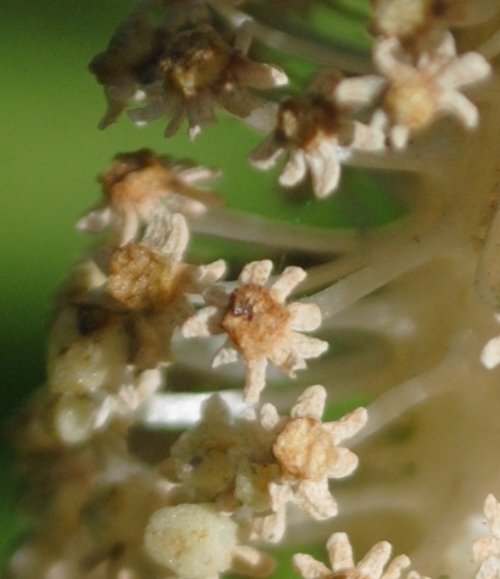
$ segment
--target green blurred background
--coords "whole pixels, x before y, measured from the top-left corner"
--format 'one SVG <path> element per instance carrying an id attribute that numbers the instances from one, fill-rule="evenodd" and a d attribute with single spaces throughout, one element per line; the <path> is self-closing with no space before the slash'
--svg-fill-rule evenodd
<path id="1" fill-rule="evenodd" d="M 2 314 L 1 355 L 0 420 L 5 425 L 25 395 L 43 381 L 47 314 L 57 284 L 89 241 L 74 231 L 74 223 L 100 195 L 95 178 L 107 165 L 115 153 L 147 146 L 163 153 L 196 160 L 207 165 L 223 166 L 226 172 L 217 189 L 229 199 L 229 205 L 274 216 L 302 225 L 364 227 L 391 216 L 382 206 L 381 196 L 367 186 L 367 177 L 348 172 L 341 194 L 319 205 L 309 197 L 302 203 L 287 201 L 283 194 L 268 195 L 275 187 L 276 171 L 266 174 L 257 173 L 244 162 L 246 156 L 260 141 L 260 136 L 240 129 L 238 122 L 221 116 L 221 123 L 206 130 L 194 144 L 187 140 L 185 126 L 174 140 L 165 141 L 162 135 L 165 122 L 160 121 L 144 129 L 137 129 L 125 118 L 102 133 L 95 127 L 104 110 L 102 91 L 87 70 L 87 63 L 98 52 L 104 49 L 114 27 L 127 13 L 132 3 L 124 0 L 51 2 L 30 0 L 3 3 L 0 21 L 0 45 L 2 82 L 0 92 L 2 139 L 0 144 L 3 173 L 1 181 L 0 246 L 2 268 L 0 299 Z M 16 495 L 11 453 L 4 437 L 1 447 L 0 561 L 4 560 L 22 523 L 14 514 Z M 368 41 L 363 31 L 367 0 L 335 3 L 349 7 L 352 30 L 342 21 L 336 21 L 343 34 L 366 49 Z M 306 71 L 295 63 L 298 78 Z"/>

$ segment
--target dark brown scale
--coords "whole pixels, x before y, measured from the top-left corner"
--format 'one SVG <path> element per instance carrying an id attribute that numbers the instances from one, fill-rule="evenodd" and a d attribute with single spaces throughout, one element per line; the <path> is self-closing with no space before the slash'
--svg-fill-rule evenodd
<path id="1" fill-rule="evenodd" d="M 131 173 L 139 171 L 158 164 L 158 160 L 152 150 L 145 148 L 132 153 L 123 153 L 116 155 L 113 163 L 105 173 L 98 178 L 106 193 L 115 185 L 123 180 Z"/>
<path id="2" fill-rule="evenodd" d="M 97 332 L 103 328 L 109 323 L 110 317 L 110 312 L 99 306 L 87 304 L 81 304 L 77 306 L 77 313 L 76 311 L 78 331 L 80 335 L 85 337 Z"/>
<path id="3" fill-rule="evenodd" d="M 233 315 L 239 317 L 246 316 L 250 322 L 253 318 L 253 307 L 247 298 L 239 302 L 237 295 L 233 294 L 231 297 L 230 306 L 230 310 Z"/>
<path id="4" fill-rule="evenodd" d="M 276 136 L 278 143 L 285 145 L 292 143 L 300 147 L 304 147 L 314 139 L 320 130 L 328 134 L 335 134 L 339 128 L 339 111 L 335 105 L 323 96 L 318 94 L 313 93 L 298 97 L 287 99 L 281 105 L 278 114 L 278 119 L 276 131 Z M 291 115 L 296 119 L 297 127 L 290 134 L 290 128 L 287 121 L 287 115 Z"/>

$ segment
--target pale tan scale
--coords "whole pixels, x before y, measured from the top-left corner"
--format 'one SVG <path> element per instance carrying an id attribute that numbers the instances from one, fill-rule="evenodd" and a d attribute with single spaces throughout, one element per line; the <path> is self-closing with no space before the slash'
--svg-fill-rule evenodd
<path id="1" fill-rule="evenodd" d="M 326 476 L 332 464 L 336 461 L 337 453 L 331 435 L 323 429 L 321 422 L 312 418 L 305 417 L 290 421 L 277 438 L 273 448 L 274 455 L 285 472 L 302 479 L 307 479 L 318 482 Z"/>

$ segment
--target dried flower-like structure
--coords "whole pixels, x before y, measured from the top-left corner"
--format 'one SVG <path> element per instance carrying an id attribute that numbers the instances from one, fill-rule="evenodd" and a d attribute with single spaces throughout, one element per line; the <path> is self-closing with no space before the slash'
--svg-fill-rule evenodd
<path id="1" fill-rule="evenodd" d="M 256 150 L 252 152 L 249 158 L 252 164 L 259 169 L 266 170 L 274 166 L 285 152 L 291 156 L 279 178 L 280 184 L 287 187 L 295 186 L 305 178 L 307 171 L 311 174 L 313 192 L 319 199 L 329 195 L 338 187 L 341 171 L 341 160 L 349 154 L 344 150 L 353 144 L 355 127 L 352 121 L 335 101 L 333 96 L 335 88 L 341 78 L 336 71 L 324 71 L 311 85 L 305 95 L 287 99 L 280 104 L 275 128 Z"/>
<path id="2" fill-rule="evenodd" d="M 327 579 L 333 576 L 346 577 L 353 579 L 399 579 L 402 570 L 410 565 L 410 560 L 404 555 L 398 556 L 385 568 L 390 559 L 392 548 L 388 542 L 381 542 L 374 545 L 360 562 L 356 565 L 353 558 L 352 548 L 346 533 L 333 533 L 327 543 L 327 547 L 331 568 L 330 570 L 322 563 L 305 554 L 298 554 L 293 557 L 294 566 L 304 579 Z M 412 573 L 407 576 L 416 579 L 420 575 Z"/>
<path id="3" fill-rule="evenodd" d="M 115 122 L 126 107 L 128 102 L 134 95 L 140 82 L 151 82 L 155 76 L 154 62 L 160 50 L 163 33 L 149 21 L 140 8 L 136 12 L 119 25 L 109 42 L 107 49 L 94 57 L 89 65 L 89 69 L 96 77 L 99 83 L 104 86 L 104 90 L 107 103 L 107 110 L 99 124 L 99 128 L 103 129 Z"/>
<path id="4" fill-rule="evenodd" d="M 247 88 L 263 90 L 281 86 L 289 81 L 283 71 L 273 66 L 252 61 L 246 54 L 250 44 L 248 26 L 244 25 L 237 31 L 233 46 L 214 28 L 208 24 L 203 24 L 192 29 L 180 31 L 168 41 L 158 60 L 160 80 L 150 86 L 142 87 L 144 94 L 143 99 L 149 104 L 144 108 L 130 113 L 131 118 L 139 125 L 162 116 L 171 114 L 172 118 L 165 132 L 167 138 L 175 133 L 186 116 L 190 125 L 189 134 L 193 140 L 205 125 L 215 122 L 214 104 L 239 117 L 246 118 L 257 108 L 263 105 L 261 100 L 250 93 Z"/>
<path id="5" fill-rule="evenodd" d="M 457 56 L 453 36 L 448 32 L 432 54 L 422 53 L 415 68 L 408 63 L 408 58 L 397 38 L 392 37 L 378 41 L 374 51 L 374 61 L 378 69 L 389 81 L 383 97 L 383 111 L 377 111 L 383 122 L 388 125 L 388 132 L 391 143 L 398 149 L 405 148 L 412 132 L 426 129 L 440 115 L 447 113 L 456 117 L 465 128 L 472 129 L 477 127 L 479 120 L 477 107 L 458 91 L 463 87 L 475 84 L 486 79 L 490 75 L 491 67 L 484 57 L 477 53 L 471 52 Z"/>
<path id="6" fill-rule="evenodd" d="M 123 245 L 131 241 L 137 240 L 141 233 L 141 227 L 166 212 L 178 212 L 189 217 L 197 217 L 203 214 L 208 208 L 220 205 L 222 201 L 218 195 L 197 187 L 197 183 L 211 180 L 219 176 L 219 172 L 212 169 L 172 163 L 167 157 L 155 155 L 150 149 L 143 149 L 130 153 L 117 154 L 114 163 L 99 177 L 105 199 L 78 222 L 77 227 L 81 232 L 100 233 L 110 226 L 114 229 L 118 245 Z"/>
<path id="7" fill-rule="evenodd" d="M 313 386 L 306 389 L 291 410 L 290 417 L 280 417 L 272 404 L 265 404 L 259 412 L 253 411 L 238 419 L 231 418 L 228 408 L 216 394 L 204 406 L 202 421 L 193 429 L 183 434 L 173 445 L 168 459 L 159 468 L 169 479 L 183 484 L 195 502 L 211 501 L 226 512 L 235 513 L 243 506 L 250 517 L 253 536 L 273 542 L 280 541 L 285 530 L 286 504 L 291 501 L 316 520 L 331 518 L 337 514 L 337 505 L 328 488 L 328 480 L 345 477 L 353 472 L 357 465 L 357 457 L 349 450 L 341 446 L 342 442 L 357 433 L 366 424 L 367 414 L 365 408 L 359 408 L 335 422 L 321 422 L 326 396 L 323 386 Z"/>
<path id="8" fill-rule="evenodd" d="M 485 499 L 484 511 L 488 524 L 490 535 L 486 537 L 479 539 L 473 544 L 473 558 L 476 563 L 480 563 L 480 567 L 474 579 L 494 579 L 500 575 L 500 505 L 494 496 L 491 494 Z"/>
<path id="9" fill-rule="evenodd" d="M 221 277 L 225 270 L 225 264 L 220 260 L 206 266 L 193 266 L 161 254 L 143 243 L 116 249 L 112 254 L 109 277 L 107 284 L 107 293 L 127 311 L 133 320 L 136 344 L 133 362 L 139 368 L 148 368 L 168 363 L 171 358 L 171 342 L 173 331 L 194 313 L 194 309 L 186 295 L 200 293 Z"/>
<path id="10" fill-rule="evenodd" d="M 161 470 L 172 480 L 179 481 L 186 486 L 197 501 L 214 501 L 223 506 L 225 511 L 233 511 L 244 504 L 256 511 L 268 510 L 270 506 L 266 485 L 260 476 L 260 484 L 256 485 L 257 473 L 262 467 L 268 479 L 279 474 L 279 470 L 273 458 L 272 445 L 275 439 L 275 433 L 262 427 L 256 417 L 234 420 L 230 415 L 229 407 L 216 395 L 214 395 L 204 404 L 202 421 L 194 428 L 180 436 L 172 447 L 169 458 L 161 465 Z M 244 481 L 248 464 L 253 475 L 252 481 Z M 258 497 L 257 487 L 261 488 L 261 493 Z"/>
<path id="11" fill-rule="evenodd" d="M 213 367 L 235 361 L 239 354 L 243 356 L 247 370 L 244 394 L 244 400 L 255 403 L 265 385 L 265 377 L 268 359 L 291 377 L 295 377 L 295 371 L 306 367 L 305 359 L 319 357 L 327 348 L 327 342 L 306 336 L 300 332 L 314 330 L 321 324 L 321 311 L 313 304 L 294 303 L 286 306 L 285 301 L 289 294 L 306 277 L 306 272 L 299 267 L 288 267 L 268 290 L 265 286 L 272 269 L 272 261 L 265 260 L 251 263 L 244 267 L 238 279 L 239 287 L 230 294 L 221 289 L 214 288 L 205 298 L 209 306 L 201 310 L 183 325 L 182 332 L 185 337 L 195 337 L 228 333 L 227 341 L 214 358 Z"/>
<path id="12" fill-rule="evenodd" d="M 330 493 L 327 481 L 332 478 L 341 478 L 349 475 L 356 469 L 358 462 L 356 455 L 346 448 L 339 446 L 343 441 L 355 435 L 366 424 L 367 414 L 365 408 L 359 408 L 343 417 L 340 421 L 321 423 L 326 397 L 325 389 L 321 386 L 312 386 L 307 389 L 292 408 L 289 421 L 279 423 L 276 417 L 268 416 L 266 422 L 268 426 L 279 424 L 279 433 L 273 445 L 273 453 L 281 469 L 281 480 L 271 483 L 269 488 L 273 510 L 280 511 L 290 500 L 315 519 L 327 519 L 337 514 L 337 503 Z M 271 409 L 266 408 L 266 414 Z"/>
<path id="13" fill-rule="evenodd" d="M 499 307 L 500 221 L 498 217 L 499 82 L 493 81 L 475 106 L 458 90 L 486 78 L 500 51 L 500 34 L 489 23 L 453 36 L 449 24 L 472 24 L 472 9 L 498 4 L 487 0 L 374 0 L 375 49 L 360 42 L 355 54 L 343 49 L 346 38 L 329 37 L 328 11 L 362 14 L 352 3 L 219 0 L 143 0 L 90 66 L 107 93 L 108 109 L 100 126 L 114 122 L 132 99 L 144 105 L 128 113 L 138 126 L 166 114 L 169 137 L 187 117 L 192 139 L 213 120 L 218 106 L 268 136 L 251 157 L 258 167 L 272 167 L 281 155 L 290 155 L 280 182 L 294 186 L 309 172 L 316 197 L 326 197 L 338 188 L 341 163 L 371 169 L 347 181 L 343 197 L 329 204 L 314 230 L 300 210 L 300 234 L 295 220 L 242 215 L 236 194 L 230 201 L 234 208 L 214 213 L 196 228 L 203 235 L 242 240 L 251 247 L 237 248 L 229 270 L 242 269 L 239 278 L 216 286 L 225 269 L 222 259 L 205 266 L 194 265 L 225 246 L 200 239 L 201 252 L 190 263 L 184 254 L 190 237 L 187 221 L 219 203 L 219 198 L 197 186 L 217 175 L 215 170 L 175 164 L 144 149 L 120 156 L 101 179 L 105 200 L 79 223 L 80 230 L 111 233 L 75 270 L 53 313 L 47 383 L 32 400 L 24 426 L 14 430 L 26 480 L 25 504 L 35 520 L 36 530 L 14 557 L 7 579 L 215 579 L 227 571 L 261 577 L 273 571 L 272 560 L 248 545 L 249 541 L 279 542 L 287 530 L 310 540 L 309 527 L 341 512 L 354 534 L 335 533 L 328 542 L 331 569 L 304 555 L 294 557 L 296 567 L 306 579 L 398 579 L 410 561 L 403 555 L 391 561 L 391 546 L 379 538 L 394 535 L 402 552 L 415 551 L 413 558 L 435 576 L 468 577 L 464 528 L 477 519 L 475 496 L 498 483 L 495 449 L 500 445 L 498 422 L 498 346 L 491 314 Z M 270 361 L 290 377 L 327 349 L 327 342 L 306 336 L 324 320 L 328 324 L 322 336 L 332 340 L 332 354 L 314 365 L 334 396 L 325 413 L 326 388 L 314 385 L 301 394 L 281 387 L 267 393 L 274 404 L 247 407 L 259 399 Z M 475 543 L 479 579 L 499 578 L 499 505 L 491 495 L 484 506 L 491 534 Z M 277 90 L 254 94 L 285 83 L 286 74 L 261 60 L 278 51 L 310 61 L 289 66 L 296 91 L 307 71 L 326 66 L 301 97 L 288 94 L 279 106 Z M 329 216 L 344 212 L 353 197 L 376 207 L 376 226 L 330 223 Z M 267 246 L 279 263 L 288 264 L 298 256 L 308 269 L 307 301 L 293 303 L 287 299 L 306 274 L 300 267 L 288 267 L 272 281 Z M 242 358 L 247 371 L 242 402 L 240 373 L 208 371 L 212 355 L 216 366 Z M 447 122 L 423 131 L 444 113 L 451 113 L 467 128 L 479 128 L 465 137 Z M 331 418 L 359 405 L 350 396 L 361 394 L 370 399 L 370 423 L 362 407 L 333 422 Z M 357 565 L 350 544 L 376 544 Z M 365 467 L 356 484 L 337 484 L 355 470 L 359 459 Z M 226 341 L 192 342 L 182 337 L 219 336 Z M 378 194 L 390 197 L 387 220 Z M 254 261 L 241 267 L 247 248 Z M 399 204 L 402 198 L 408 210 L 402 219 Z M 250 27 L 256 40 L 250 54 Z M 405 579 L 422 579 L 413 571 Z"/>

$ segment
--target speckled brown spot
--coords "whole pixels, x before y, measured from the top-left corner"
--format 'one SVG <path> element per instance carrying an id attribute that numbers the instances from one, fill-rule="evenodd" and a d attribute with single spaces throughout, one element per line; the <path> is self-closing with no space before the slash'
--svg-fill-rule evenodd
<path id="1" fill-rule="evenodd" d="M 257 284 L 248 284 L 234 291 L 231 295 L 228 311 L 223 318 L 221 324 L 233 340 L 241 349 L 247 357 L 267 355 L 273 348 L 277 340 L 279 340 L 286 329 L 291 315 L 284 306 L 273 299 L 269 291 L 265 288 Z"/>

